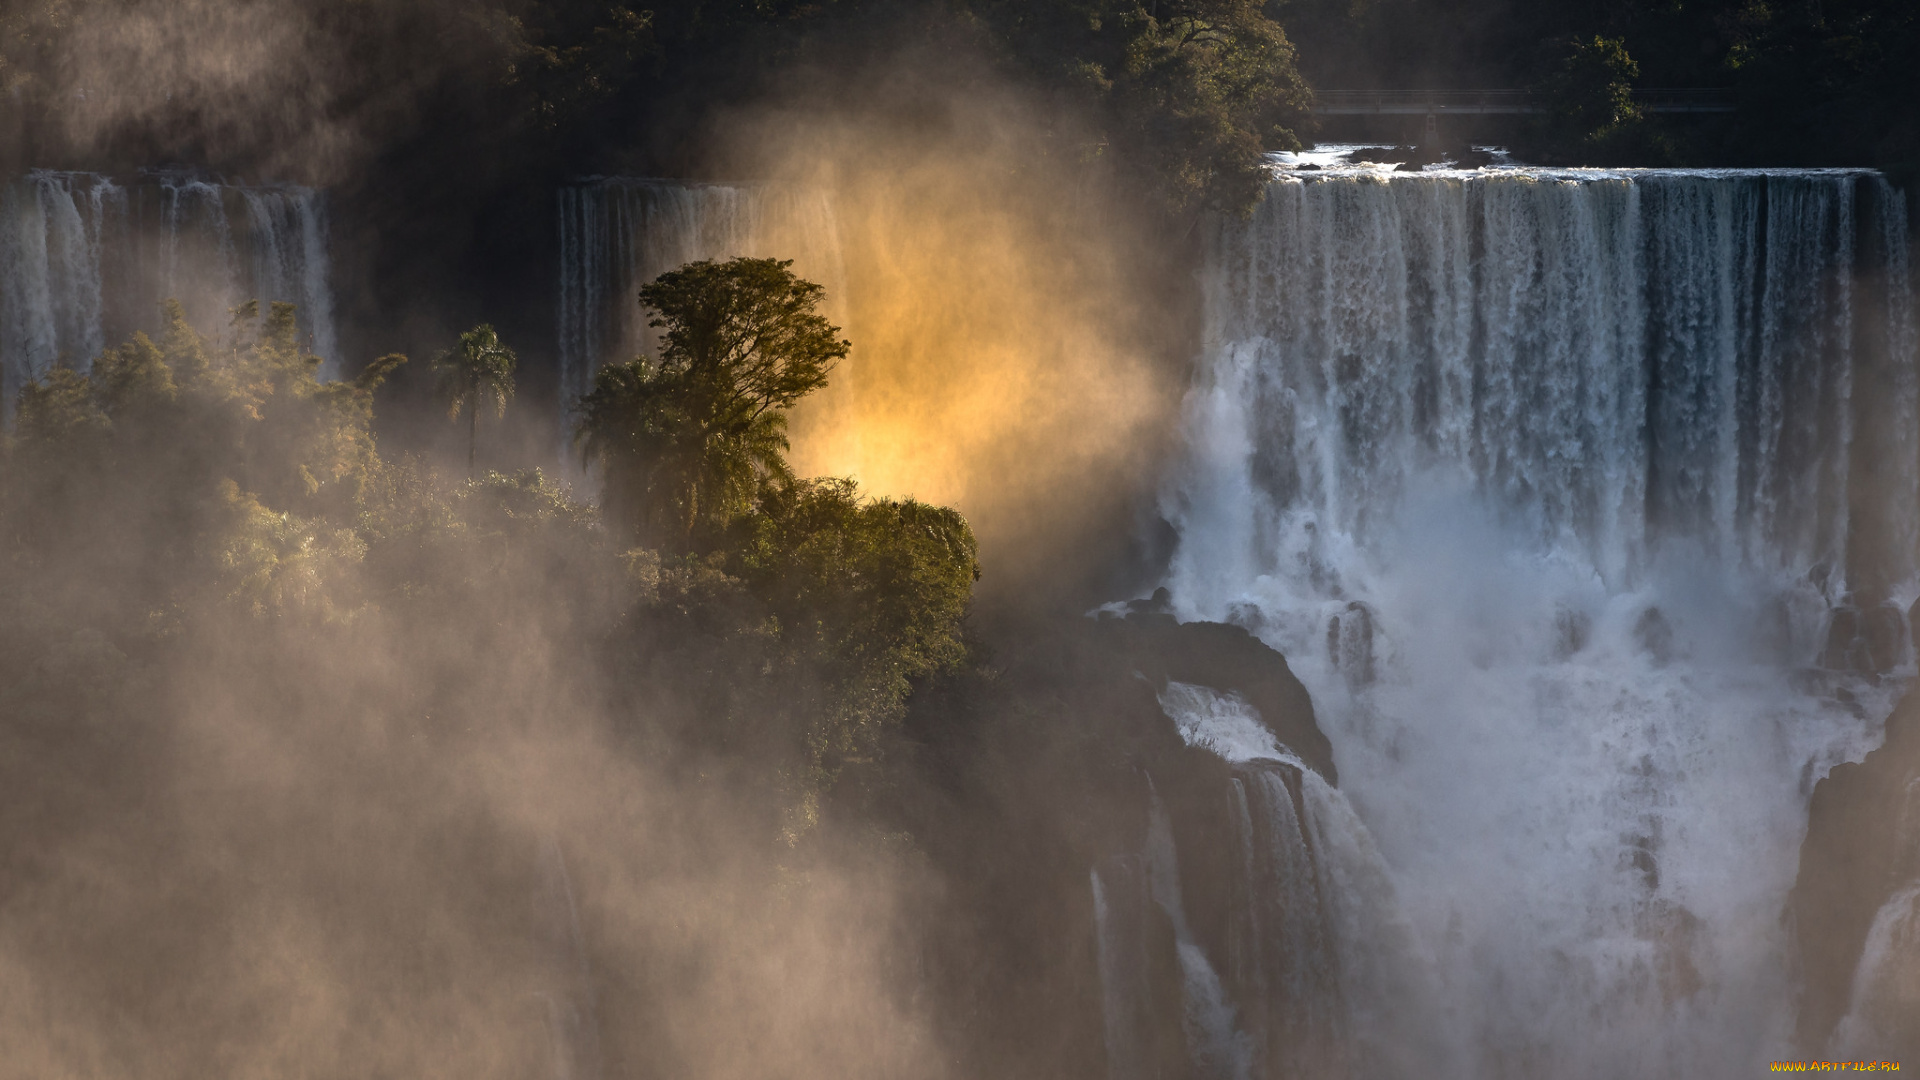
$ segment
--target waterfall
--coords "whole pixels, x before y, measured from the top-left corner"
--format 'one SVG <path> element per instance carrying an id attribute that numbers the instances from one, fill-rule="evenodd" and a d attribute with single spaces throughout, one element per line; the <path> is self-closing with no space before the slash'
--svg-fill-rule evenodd
<path id="1" fill-rule="evenodd" d="M 8 407 L 21 384 L 41 376 L 63 358 L 83 368 L 104 347 L 102 277 L 103 233 L 117 234 L 125 215 L 125 192 L 101 176 L 39 172 L 0 190 L 0 375 Z"/>
<path id="2" fill-rule="evenodd" d="M 1900 1042 L 1912 1040 L 1915 1011 L 1920 1007 L 1920 973 L 1914 961 L 1920 957 L 1920 882 L 1897 891 L 1881 908 L 1870 927 L 1852 989 L 1849 1012 L 1838 1025 L 1831 1041 L 1831 1053 L 1854 1059 L 1897 1051 Z"/>
<path id="3" fill-rule="evenodd" d="M 313 351 L 337 367 L 338 357 L 334 330 L 324 203 L 306 190 L 254 188 L 240 191 L 247 211 L 247 224 L 254 240 L 251 265 L 253 289 L 263 300 L 287 299 L 297 304 L 311 335 Z"/>
<path id="4" fill-rule="evenodd" d="M 546 963 L 544 984 L 538 992 L 549 1034 L 553 1080 L 597 1080 L 601 1073 L 597 1002 L 574 889 L 558 839 L 550 834 L 541 839 L 539 850 L 539 887 L 535 902 L 536 931 Z"/>
<path id="5" fill-rule="evenodd" d="M 1346 1071 L 1346 1024 L 1331 933 L 1334 929 L 1319 875 L 1301 823 L 1301 771 L 1274 767 L 1254 767 L 1236 771 L 1230 790 L 1239 860 L 1236 866 L 1229 924 L 1229 975 L 1238 997 L 1245 1002 L 1263 1076 L 1340 1075 Z"/>
<path id="6" fill-rule="evenodd" d="M 794 259 L 796 273 L 826 287 L 830 314 L 845 291 L 839 235 L 830 201 L 823 192 L 773 183 L 716 183 L 616 177 L 590 179 L 560 189 L 558 198 L 561 262 L 558 309 L 561 402 L 566 409 L 589 389 L 598 366 L 654 351 L 654 339 L 636 299 L 637 289 L 662 273 L 689 262 L 744 257 Z"/>
<path id="7" fill-rule="evenodd" d="M 1156 1014 L 1164 1015 L 1165 1006 L 1155 1002 L 1154 938 L 1146 923 L 1156 917 L 1166 921 L 1179 974 L 1178 1007 L 1182 1064 L 1201 1080 L 1251 1080 L 1252 1044 L 1236 1023 L 1235 1009 L 1216 969 L 1196 940 L 1185 913 L 1175 844 L 1167 810 L 1149 784 L 1149 817 L 1142 853 L 1110 859 L 1091 873 L 1097 932 L 1097 957 L 1101 971 L 1110 1080 L 1155 1075 L 1154 1060 L 1161 1052 L 1150 1036 Z"/>
<path id="8" fill-rule="evenodd" d="M 1234 833 L 1224 981 L 1218 978 L 1187 924 L 1170 820 L 1157 793 L 1151 794 L 1144 854 L 1148 895 L 1168 913 L 1188 977 L 1185 998 L 1190 1034 L 1191 1056 L 1198 1074 L 1274 1078 L 1304 1074 L 1365 1077 L 1442 1074 L 1454 1054 L 1439 1026 L 1441 1015 L 1431 956 L 1423 952 L 1401 908 L 1395 885 L 1369 833 L 1343 795 L 1276 741 L 1253 707 L 1239 695 L 1170 680 L 1160 695 L 1161 707 L 1188 745 L 1214 753 L 1233 767 L 1225 791 Z M 1209 1017 L 1210 1029 L 1190 1019 L 1197 1014 Z"/>
<path id="9" fill-rule="evenodd" d="M 1814 779 L 1869 750 L 1913 662 L 1904 612 L 1916 596 L 1915 538 L 1920 535 L 1920 395 L 1903 197 L 1871 172 L 1503 170 L 1411 174 L 1345 169 L 1277 175 L 1251 220 L 1216 223 L 1204 275 L 1205 345 L 1185 407 L 1186 457 L 1167 484 L 1162 508 L 1181 538 L 1167 577 L 1181 617 L 1236 621 L 1288 655 L 1333 742 L 1343 791 L 1288 766 L 1237 764 L 1233 798 L 1249 885 L 1234 938 L 1259 957 L 1229 965 L 1248 1014 L 1336 1042 L 1360 1075 L 1742 1075 L 1786 1052 L 1793 998 L 1781 919 Z M 1311 931 L 1260 912 L 1309 906 L 1287 829 L 1303 832 L 1325 913 Z M 1281 989 L 1330 967 L 1338 1014 L 1317 1018 Z M 1190 742 L 1232 756 L 1217 717 L 1181 724 Z M 1269 1056 L 1266 1077 L 1299 1065 Z"/>
<path id="10" fill-rule="evenodd" d="M 202 331 L 225 330 L 230 309 L 249 299 L 294 302 L 308 345 L 337 371 L 324 195 L 313 190 L 283 185 L 245 186 L 165 173 L 149 174 L 128 185 L 102 175 L 41 170 L 0 188 L 0 376 L 8 408 L 22 383 L 44 376 L 56 363 L 67 362 L 82 371 L 102 349 L 136 330 L 154 328 L 162 299 L 179 298 Z"/>

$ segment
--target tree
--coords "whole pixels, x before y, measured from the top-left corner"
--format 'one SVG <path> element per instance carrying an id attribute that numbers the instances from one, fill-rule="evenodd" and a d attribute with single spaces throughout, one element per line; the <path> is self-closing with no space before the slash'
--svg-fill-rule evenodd
<path id="1" fill-rule="evenodd" d="M 491 324 L 481 324 L 461 335 L 457 346 L 444 351 L 432 361 L 437 394 L 447 400 L 449 419 L 457 421 L 464 411 L 469 421 L 468 478 L 474 478 L 477 440 L 477 414 L 482 407 L 490 405 L 497 418 L 502 416 L 514 392 L 513 374 L 517 363 L 516 353 L 502 342 Z"/>
<path id="2" fill-rule="evenodd" d="M 640 303 L 655 312 L 648 325 L 665 331 L 659 357 L 604 367 L 580 405 L 578 435 L 585 458 L 605 469 L 605 501 L 609 515 L 655 546 L 691 551 L 753 508 L 768 483 L 793 479 L 786 463 L 786 411 L 807 394 L 824 386 L 835 363 L 847 355 L 850 345 L 817 310 L 825 289 L 790 272 L 791 260 L 736 258 L 723 264 L 702 260 L 668 272 L 640 290 Z"/>
<path id="3" fill-rule="evenodd" d="M 1590 138 L 1613 127 L 1640 119 L 1632 97 L 1632 84 L 1639 74 L 1639 66 L 1629 55 L 1622 40 L 1596 36 L 1589 40 L 1574 40 L 1566 57 L 1545 87 L 1555 123 L 1577 137 Z"/>
<path id="4" fill-rule="evenodd" d="M 20 390 L 10 474 L 0 486 L 1 548 L 47 578 L 91 581 L 106 605 L 131 601 L 141 611 L 173 610 L 186 595 L 212 593 L 263 611 L 325 607 L 319 586 L 325 566 L 357 561 L 360 543 L 336 524 L 358 516 L 368 475 L 377 468 L 372 432 L 372 392 L 404 358 L 393 354 L 375 361 L 354 381 L 321 383 L 315 375 L 322 361 L 300 347 L 293 306 L 275 302 L 261 318 L 256 302 L 234 308 L 231 337 L 204 338 L 189 324 L 178 302 L 163 305 L 161 334 L 138 333 L 94 358 L 85 376 L 63 365 Z"/>
<path id="5" fill-rule="evenodd" d="M 798 686 L 783 688 L 782 699 L 807 707 L 796 730 L 803 738 L 810 783 L 824 788 L 848 762 L 874 755 L 881 732 L 902 722 L 914 682 L 960 670 L 971 657 L 964 626 L 979 568 L 977 543 L 966 519 L 955 510 L 912 500 L 862 498 L 851 479 L 830 478 L 798 482 L 771 493 L 739 558 L 743 578 L 781 629 L 781 647 L 792 669 L 810 674 Z"/>
<path id="6" fill-rule="evenodd" d="M 1299 136 L 1310 124 L 1311 93 L 1298 70 L 1295 49 L 1282 26 L 1258 0 L 970 0 L 958 6 L 978 15 L 994 36 L 1041 78 L 1069 88 L 1093 106 L 1102 145 L 1088 149 L 1138 177 L 1169 210 L 1183 213 L 1203 209 L 1246 214 L 1258 202 L 1268 178 L 1264 153 L 1301 147 Z"/>

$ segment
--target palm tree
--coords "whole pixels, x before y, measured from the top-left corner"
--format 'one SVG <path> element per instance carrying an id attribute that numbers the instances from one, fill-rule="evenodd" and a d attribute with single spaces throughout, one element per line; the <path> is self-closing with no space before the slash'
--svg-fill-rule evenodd
<path id="1" fill-rule="evenodd" d="M 469 419 L 469 481 L 474 477 L 477 440 L 477 416 L 482 406 L 490 406 L 497 418 L 502 417 L 514 391 L 513 374 L 517 364 L 517 354 L 502 342 L 491 324 L 481 324 L 461 335 L 457 346 L 443 351 L 431 362 L 436 378 L 436 394 L 448 401 L 448 418 L 456 421 L 464 411 Z"/>

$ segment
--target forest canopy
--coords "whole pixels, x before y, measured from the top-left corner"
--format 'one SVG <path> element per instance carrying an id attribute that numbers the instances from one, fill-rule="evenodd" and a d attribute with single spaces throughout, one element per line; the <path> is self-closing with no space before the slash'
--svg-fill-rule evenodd
<path id="1" fill-rule="evenodd" d="M 640 1073 L 701 1053 L 663 1005 L 703 993 L 676 975 L 676 955 L 735 976 L 706 999 L 722 1010 L 759 991 L 755 938 L 777 952 L 812 927 L 873 926 L 916 843 L 869 809 L 914 767 L 908 716 L 932 685 L 975 676 L 982 661 L 967 626 L 979 559 L 969 523 L 950 508 L 864 496 L 850 480 L 794 477 L 776 444 L 723 528 L 649 547 L 621 520 L 532 467 L 449 477 L 425 459 L 381 452 L 372 422 L 406 356 L 383 355 L 350 381 L 321 381 L 289 304 L 239 306 L 228 326 L 207 333 L 168 301 L 155 334 L 142 333 L 24 386 L 0 453 L 0 847 L 7 988 L 44 978 L 103 1075 L 197 1076 L 243 1065 L 269 1075 L 538 1075 L 560 1054 Z M 820 290 L 775 263 L 752 263 L 726 288 L 727 267 L 697 266 L 667 279 L 697 312 L 733 301 L 806 317 Z M 457 336 L 440 355 L 467 422 L 477 408 L 512 407 L 511 346 L 486 325 Z M 794 1003 L 792 973 L 771 984 L 762 1015 L 870 1004 L 876 975 L 858 953 L 839 948 L 801 973 L 821 987 Z M 591 951 L 598 1007 L 624 1019 L 557 1049 L 546 1001 L 570 1003 Z M 751 365 L 700 369 L 701 389 L 723 397 L 768 373 Z M 32 1033 L 9 1027 L 26 1063 L 65 1062 L 70 1043 Z M 813 376 L 754 384 L 789 405 L 823 381 Z M 807 335 L 760 344 L 806 349 Z"/>
<path id="2" fill-rule="evenodd" d="M 788 835 L 802 835 L 846 762 L 871 760 L 903 718 L 915 682 L 964 669 L 972 660 L 965 626 L 979 559 L 971 530 L 958 512 L 909 500 L 866 499 L 848 479 L 799 479 L 785 463 L 784 410 L 818 387 L 847 344 L 812 310 L 822 291 L 771 259 L 691 264 L 648 287 L 669 331 L 661 362 L 607 368 L 585 410 L 587 444 L 604 466 L 601 503 L 581 502 L 533 469 L 451 481 L 415 459 L 384 460 L 372 435 L 374 394 L 406 357 L 384 356 L 351 382 L 319 382 L 320 359 L 300 347 L 291 304 L 238 308 L 227 332 L 206 337 L 169 301 L 158 340 L 142 333 L 102 353 L 85 372 L 62 366 L 22 390 L 0 477 L 0 597 L 7 631 L 25 662 L 76 633 L 97 634 L 127 654 L 150 655 L 236 618 L 352 635 L 389 622 L 493 621 L 530 602 L 596 612 L 565 634 L 582 653 L 607 657 L 613 696 L 645 698 L 635 711 L 673 742 L 750 758 L 782 797 Z M 468 332 L 440 358 L 466 417 L 511 400 L 511 351 L 484 325 Z M 8 677 L 6 706 L 33 713 L 39 682 Z M 621 397 L 623 373 L 635 374 L 646 393 Z M 594 594 L 614 598 L 610 609 L 581 602 Z"/>
<path id="3" fill-rule="evenodd" d="M 700 134 L 714 116 L 765 98 L 811 92 L 777 80 L 793 69 L 852 70 L 919 42 L 940 42 L 934 53 L 977 52 L 1055 111 L 1059 154 L 1104 162 L 1165 211 L 1244 210 L 1259 196 L 1261 154 L 1313 140 L 1315 88 L 1552 88 L 1596 41 L 1612 43 L 1640 87 L 1721 87 L 1737 92 L 1741 112 L 1732 125 L 1615 124 L 1622 132 L 1582 150 L 1576 144 L 1601 128 L 1558 129 L 1561 152 L 1702 164 L 1910 165 L 1916 158 L 1920 17 L 1904 0 L 1630 0 L 1604 5 L 1514 0 L 798 0 L 768 3 L 643 0 L 414 0 L 378 5 L 356 0 L 20 0 L 0 12 L 0 83 L 24 106 L 0 126 L 0 144 L 18 165 L 42 165 L 49 156 L 122 167 L 169 161 L 332 183 L 353 169 L 424 170 L 489 189 L 535 169 L 573 175 L 609 170 L 683 176 L 701 166 Z M 497 148 L 475 161 L 472 145 Z"/>

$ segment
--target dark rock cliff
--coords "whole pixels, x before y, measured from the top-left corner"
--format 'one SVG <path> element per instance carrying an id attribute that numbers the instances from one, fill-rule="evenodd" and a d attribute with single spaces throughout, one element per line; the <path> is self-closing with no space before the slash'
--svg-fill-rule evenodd
<path id="1" fill-rule="evenodd" d="M 1814 788 L 1797 881 L 1788 900 L 1802 985 L 1795 1042 L 1807 1057 L 1869 1049 L 1832 1045 L 1835 1033 L 1850 1007 L 1854 982 L 1874 920 L 1889 900 L 1920 878 L 1920 693 L 1909 693 L 1887 722 L 1885 743 L 1861 762 L 1839 765 Z M 1920 1013 L 1895 1036 L 1900 1046 L 1870 1048 L 1875 1053 L 1901 1053 L 1920 1058 Z"/>
<path id="2" fill-rule="evenodd" d="M 1136 897 L 1123 912 L 1119 891 L 1139 888 L 1151 800 L 1164 804 L 1177 850 L 1180 891 L 1190 932 L 1218 971 L 1227 971 L 1235 827 L 1229 794 L 1234 771 L 1215 754 L 1185 745 L 1157 699 L 1169 679 L 1242 695 L 1285 746 L 1330 781 L 1335 777 L 1330 744 L 1315 723 L 1311 699 L 1282 656 L 1237 626 L 1175 622 L 1161 603 L 1141 602 L 1129 613 L 1063 620 L 1007 636 L 1022 647 L 996 657 L 986 687 L 929 687 L 919 696 L 904 748 L 926 782 L 902 787 L 894 820 L 922 842 L 948 889 L 924 963 L 942 1015 L 953 1017 L 966 1045 L 955 1052 L 964 1074 L 1102 1080 L 1108 1075 L 1091 873 L 1100 866 L 1115 896 L 1109 908 L 1134 926 L 1144 990 L 1135 1021 L 1138 1076 L 1171 1079 L 1190 1075 L 1194 1058 L 1181 1024 L 1182 971 L 1165 911 Z"/>

